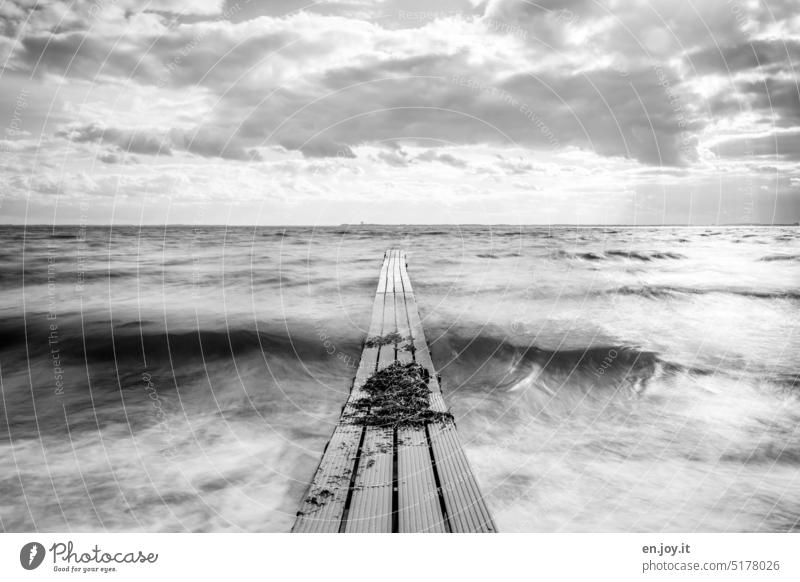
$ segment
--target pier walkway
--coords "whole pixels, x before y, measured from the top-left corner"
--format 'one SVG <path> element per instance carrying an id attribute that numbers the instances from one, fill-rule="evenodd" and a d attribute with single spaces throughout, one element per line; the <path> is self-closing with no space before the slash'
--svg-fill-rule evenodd
<path id="1" fill-rule="evenodd" d="M 447 412 L 425 337 L 407 269 L 406 253 L 398 250 L 389 250 L 385 253 L 373 306 L 369 338 L 395 338 L 389 343 L 366 341 L 350 395 L 297 514 L 292 532 L 495 532 L 496 528 L 462 449 L 453 420 L 445 417 L 415 426 L 372 426 L 356 422 L 360 410 L 353 404 L 366 396 L 363 386 L 370 376 L 396 362 L 403 364 L 415 362 L 427 370 L 430 411 Z"/>

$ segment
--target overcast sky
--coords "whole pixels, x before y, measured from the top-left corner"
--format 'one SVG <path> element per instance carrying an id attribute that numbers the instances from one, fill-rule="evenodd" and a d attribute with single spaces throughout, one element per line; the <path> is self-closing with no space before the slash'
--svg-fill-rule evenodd
<path id="1" fill-rule="evenodd" d="M 800 11 L 795 0 L 436 0 L 267 1 L 249 0 L 96 0 L 75 2 L 0 0 L 0 223 L 126 223 L 331 224 L 367 222 L 442 223 L 666 223 L 795 222 L 800 220 Z"/>

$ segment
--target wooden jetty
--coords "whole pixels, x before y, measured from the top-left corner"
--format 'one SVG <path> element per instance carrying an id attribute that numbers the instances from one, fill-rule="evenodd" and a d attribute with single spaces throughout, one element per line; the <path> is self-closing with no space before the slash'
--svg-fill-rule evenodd
<path id="1" fill-rule="evenodd" d="M 429 372 L 430 410 L 447 412 L 426 341 L 407 269 L 406 253 L 398 250 L 389 250 L 385 253 L 374 302 L 369 337 L 384 337 L 395 332 L 399 338 L 393 343 L 374 346 L 366 342 L 349 398 L 300 507 L 292 532 L 495 532 L 496 528 L 460 444 L 455 425 L 451 419 L 438 420 L 419 426 L 397 428 L 365 425 L 354 422 L 355 410 L 353 404 L 366 395 L 362 388 L 371 375 L 395 362 L 405 363 L 416 362 Z"/>

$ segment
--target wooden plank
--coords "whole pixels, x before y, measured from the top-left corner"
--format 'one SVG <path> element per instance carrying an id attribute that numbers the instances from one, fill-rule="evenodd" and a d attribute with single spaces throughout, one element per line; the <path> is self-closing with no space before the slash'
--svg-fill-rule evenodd
<path id="1" fill-rule="evenodd" d="M 401 277 L 405 294 L 409 295 L 413 294 L 413 289 L 411 283 L 410 278 L 407 271 L 407 254 L 404 250 L 400 252 L 400 257 Z"/>
<path id="2" fill-rule="evenodd" d="M 363 346 L 361 359 L 354 384 L 354 387 L 360 387 L 367 378 L 373 374 L 376 369 L 377 360 L 379 351 L 377 347 L 369 347 Z M 372 316 L 370 326 L 368 332 L 368 339 L 377 336 L 381 335 L 385 298 L 385 294 L 376 294 L 373 304 Z"/>
<path id="3" fill-rule="evenodd" d="M 497 530 L 481 494 L 476 480 L 472 472 L 457 435 L 455 424 L 449 421 L 448 423 L 433 423 L 428 427 L 433 453 L 450 524 L 453 532 L 496 532 Z"/>
<path id="4" fill-rule="evenodd" d="M 395 295 L 396 301 L 396 312 L 397 328 L 398 334 L 404 338 L 412 338 L 406 339 L 397 344 L 397 361 L 404 364 L 410 363 L 414 361 L 412 332 L 411 332 L 408 312 L 407 307 L 405 290 L 403 285 L 402 278 L 398 278 L 403 291 L 396 291 Z"/>
<path id="5" fill-rule="evenodd" d="M 394 281 L 392 275 L 392 266 L 390 263 L 390 267 L 387 277 L 387 290 L 384 296 L 385 298 L 382 320 L 382 326 L 381 335 L 384 336 L 397 331 L 396 320 L 396 296 L 393 289 Z M 385 368 L 395 361 L 395 344 L 381 345 L 378 361 L 378 370 Z M 392 286 L 390 290 L 390 281 Z"/>
<path id="6" fill-rule="evenodd" d="M 402 294 L 404 289 L 403 288 L 403 284 L 401 276 L 401 255 L 399 250 L 394 250 L 394 256 L 395 258 L 393 268 L 394 284 L 394 289 L 396 294 Z"/>
<path id="7" fill-rule="evenodd" d="M 398 515 L 399 532 L 404 533 L 437 532 L 442 533 L 447 531 L 447 525 L 441 510 L 439 497 L 435 482 L 428 443 L 424 428 L 400 428 L 398 432 Z"/>
<path id="8" fill-rule="evenodd" d="M 386 298 L 384 293 L 377 293 L 374 297 L 370 326 L 368 330 L 368 338 L 375 336 L 380 335 L 382 330 L 383 317 L 384 303 Z"/>
<path id="9" fill-rule="evenodd" d="M 386 282 L 384 292 L 390 293 L 394 293 L 394 276 L 396 257 L 396 253 L 392 250 L 386 251 L 387 261 L 387 267 Z"/>
<path id="10" fill-rule="evenodd" d="M 429 370 L 435 378 L 435 372 L 418 311 L 416 301 L 413 296 L 407 296 L 405 299 L 411 332 L 414 338 L 415 354 L 415 358 L 418 363 Z"/>
<path id="11" fill-rule="evenodd" d="M 338 532 L 339 530 L 357 451 L 363 427 L 359 426 L 341 424 L 336 426 L 313 479 L 302 502 L 292 531 L 309 533 L 314 532 Z"/>
<path id="12" fill-rule="evenodd" d="M 393 429 L 374 427 L 366 427 L 351 503 L 346 517 L 345 532 L 354 532 L 391 533 L 392 529 L 393 456 Z"/>
<path id="13" fill-rule="evenodd" d="M 389 260 L 388 251 L 384 253 L 384 259 L 382 265 L 381 271 L 379 277 L 378 285 L 376 293 L 384 293 L 386 289 L 387 277 L 388 270 L 389 264 Z"/>

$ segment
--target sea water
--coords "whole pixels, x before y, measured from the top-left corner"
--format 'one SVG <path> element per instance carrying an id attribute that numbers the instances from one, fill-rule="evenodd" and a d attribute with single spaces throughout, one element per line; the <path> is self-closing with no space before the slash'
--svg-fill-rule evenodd
<path id="1" fill-rule="evenodd" d="M 800 239 L 794 227 L 694 227 L 344 226 L 336 227 L 1 227 L 0 234 L 0 526 L 4 531 L 287 531 L 349 391 L 367 330 L 383 252 L 388 248 L 404 248 L 427 339 L 465 450 L 501 531 L 787 531 L 800 529 L 800 401 L 798 397 Z"/>

